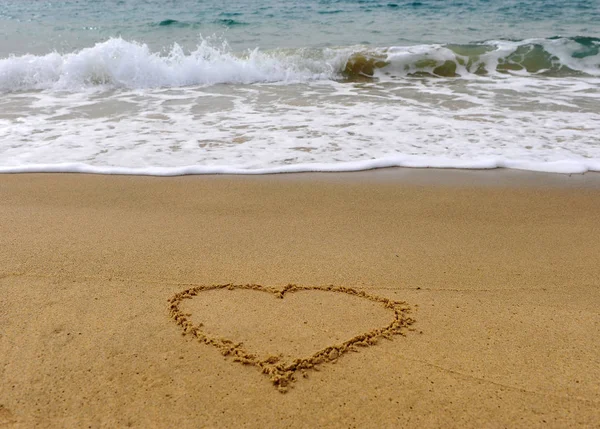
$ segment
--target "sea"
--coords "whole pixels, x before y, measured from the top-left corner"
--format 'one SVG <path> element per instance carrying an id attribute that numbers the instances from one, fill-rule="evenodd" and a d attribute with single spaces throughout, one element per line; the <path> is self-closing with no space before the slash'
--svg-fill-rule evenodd
<path id="1" fill-rule="evenodd" d="M 253 174 L 317 171 L 351 171 L 398 166 L 409 167 L 481 169 L 506 168 L 571 174 L 600 170 L 600 0 L 8 0 L 0 0 L 0 172 L 80 172 L 110 174 L 174 175 L 218 173 Z"/>

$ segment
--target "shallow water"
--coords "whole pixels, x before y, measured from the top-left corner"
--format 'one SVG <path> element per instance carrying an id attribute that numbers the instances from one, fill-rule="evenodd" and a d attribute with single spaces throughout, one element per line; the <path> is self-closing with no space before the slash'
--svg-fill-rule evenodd
<path id="1" fill-rule="evenodd" d="M 0 1 L 0 171 L 88 171 L 109 173 L 190 174 L 213 172 L 247 173 L 354 170 L 395 165 L 429 167 L 491 168 L 502 167 L 559 172 L 600 171 L 600 1 L 547 2 L 541 1 L 388 2 L 375 0 L 302 2 L 238 2 L 234 8 L 214 2 L 186 1 L 77 1 L 43 2 L 29 0 L 20 2 Z"/>

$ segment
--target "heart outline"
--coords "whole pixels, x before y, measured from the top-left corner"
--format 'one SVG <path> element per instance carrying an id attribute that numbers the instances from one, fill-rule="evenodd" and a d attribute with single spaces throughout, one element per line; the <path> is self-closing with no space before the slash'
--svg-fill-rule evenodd
<path id="1" fill-rule="evenodd" d="M 405 336 L 405 330 L 416 321 L 408 316 L 412 310 L 407 303 L 402 301 L 395 301 L 351 288 L 331 285 L 327 286 L 299 286 L 291 283 L 281 289 L 254 284 L 218 284 L 196 286 L 178 293 L 168 300 L 170 318 L 183 328 L 183 335 L 190 334 L 201 342 L 215 347 L 225 356 L 232 356 L 235 362 L 259 367 L 262 373 L 270 376 L 270 380 L 281 393 L 286 392 L 291 383 L 296 380 L 295 373 L 300 370 L 305 377 L 305 370 L 313 369 L 320 364 L 335 361 L 341 356 L 350 351 L 356 351 L 356 346 L 365 347 L 375 345 L 380 338 L 390 339 L 395 335 Z M 238 289 L 259 291 L 273 294 L 282 300 L 286 293 L 311 290 L 344 293 L 380 303 L 386 308 L 394 311 L 394 317 L 391 323 L 381 328 L 376 328 L 366 333 L 360 334 L 340 344 L 328 346 L 307 357 L 293 359 L 291 363 L 281 362 L 278 356 L 271 356 L 265 359 L 260 359 L 254 354 L 245 349 L 241 342 L 235 343 L 229 339 L 210 336 L 202 331 L 202 323 L 195 326 L 188 318 L 192 314 L 185 313 L 179 308 L 179 304 L 186 299 L 191 299 L 201 292 L 220 289 L 234 290 Z"/>

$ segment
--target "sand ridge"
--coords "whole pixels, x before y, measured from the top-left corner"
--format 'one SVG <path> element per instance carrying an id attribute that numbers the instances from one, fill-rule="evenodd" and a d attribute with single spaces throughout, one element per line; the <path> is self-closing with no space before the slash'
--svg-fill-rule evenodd
<path id="1" fill-rule="evenodd" d="M 253 365 L 259 367 L 263 373 L 269 376 L 270 380 L 280 392 L 285 393 L 293 382 L 297 379 L 296 374 L 299 370 L 305 378 L 306 370 L 310 370 L 321 364 L 335 361 L 344 354 L 353 351 L 357 351 L 357 347 L 367 347 L 376 344 L 380 338 L 390 339 L 395 335 L 405 335 L 406 330 L 416 321 L 410 316 L 411 308 L 406 302 L 392 300 L 347 287 L 330 286 L 301 286 L 290 284 L 281 289 L 254 284 L 221 284 L 196 286 L 178 293 L 168 300 L 169 315 L 175 322 L 183 328 L 183 335 L 189 334 L 196 338 L 202 343 L 216 347 L 225 356 L 232 356 L 234 361 L 247 365 Z M 192 314 L 182 312 L 180 305 L 185 299 L 191 299 L 204 291 L 218 289 L 232 290 L 239 289 L 258 291 L 272 294 L 283 300 L 286 294 L 301 291 L 324 291 L 351 295 L 380 303 L 386 308 L 393 312 L 393 318 L 389 324 L 355 336 L 341 343 L 328 346 L 307 357 L 296 358 L 289 362 L 283 361 L 281 357 L 275 355 L 262 359 L 245 348 L 243 343 L 226 338 L 210 335 L 202 329 L 202 323 L 195 325 L 188 319 Z"/>

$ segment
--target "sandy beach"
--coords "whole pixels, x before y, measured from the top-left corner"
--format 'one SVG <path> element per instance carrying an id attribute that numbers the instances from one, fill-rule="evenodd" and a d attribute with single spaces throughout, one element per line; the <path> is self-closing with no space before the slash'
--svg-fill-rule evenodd
<path id="1" fill-rule="evenodd" d="M 0 427 L 174 427 L 187 428 L 210 427 L 600 427 L 600 175 L 569 176 L 512 171 L 462 171 L 389 169 L 376 172 L 255 176 L 132 177 L 71 174 L 0 174 Z M 283 394 L 266 369 L 311 357 L 326 349 L 328 356 L 296 369 Z M 180 311 L 195 331 L 182 336 L 184 325 L 174 321 L 169 300 L 190 289 L 197 292 L 181 301 Z M 236 287 L 205 290 L 203 286 L 259 284 L 259 289 Z M 236 346 L 254 361 L 244 364 Z M 279 294 L 290 283 L 302 289 Z M 395 332 L 382 332 L 396 319 Z"/>

